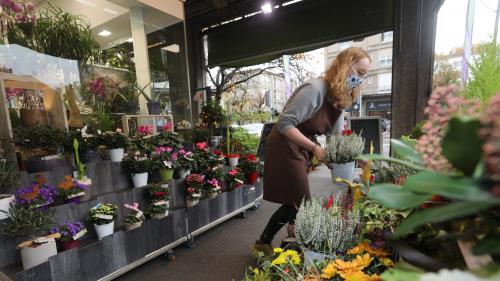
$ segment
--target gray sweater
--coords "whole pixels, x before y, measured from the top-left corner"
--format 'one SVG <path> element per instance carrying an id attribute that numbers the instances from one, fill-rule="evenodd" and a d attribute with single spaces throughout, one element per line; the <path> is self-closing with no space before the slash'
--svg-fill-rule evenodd
<path id="1" fill-rule="evenodd" d="M 278 130 L 281 134 L 285 134 L 288 129 L 296 127 L 299 124 L 313 117 L 316 112 L 318 112 L 327 97 L 327 85 L 324 79 L 316 78 L 307 81 L 298 88 L 294 92 L 285 105 L 276 125 Z M 342 131 L 343 126 L 344 112 L 342 112 L 334 128 L 339 131 Z"/>

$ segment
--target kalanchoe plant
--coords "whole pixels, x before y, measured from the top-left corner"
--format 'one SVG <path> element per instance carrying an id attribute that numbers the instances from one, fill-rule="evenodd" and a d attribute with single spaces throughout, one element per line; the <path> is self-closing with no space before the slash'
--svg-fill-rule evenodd
<path id="1" fill-rule="evenodd" d="M 80 197 L 81 196 L 85 195 L 85 190 L 89 187 L 86 185 L 81 183 L 77 180 L 70 176 L 66 176 L 64 181 L 60 182 L 58 185 L 58 195 L 64 199 L 64 200 L 68 200 Z"/>
<path id="2" fill-rule="evenodd" d="M 146 196 L 148 200 L 148 201 L 152 202 L 159 201 L 168 200 L 169 198 L 170 190 L 168 186 L 168 184 L 151 184 L 147 186 L 146 186 L 144 190 Z"/>
<path id="3" fill-rule="evenodd" d="M 118 209 L 116 205 L 110 204 L 103 204 L 99 203 L 99 204 L 91 208 L 87 216 L 87 221 L 90 223 L 98 225 L 102 225 L 107 224 L 115 220 L 117 216 L 117 211 Z"/>
<path id="4" fill-rule="evenodd" d="M 188 176 L 187 175 L 185 184 L 186 190 L 186 194 L 188 199 L 199 199 L 201 195 L 201 190 L 203 189 L 204 183 L 204 176 L 200 174 L 192 174 Z"/>
<path id="5" fill-rule="evenodd" d="M 244 174 L 242 172 L 240 168 L 236 167 L 228 171 L 227 178 L 227 179 L 229 190 L 233 190 L 241 186 L 243 183 Z"/>
<path id="6" fill-rule="evenodd" d="M 76 221 L 74 222 L 66 222 L 57 226 L 51 228 L 50 231 L 51 234 L 58 233 L 62 234 L 60 239 L 62 242 L 69 241 L 77 240 L 87 232 L 85 226 L 82 222 Z"/>
<path id="7" fill-rule="evenodd" d="M 18 190 L 15 195 L 17 204 L 25 206 L 29 205 L 35 208 L 42 207 L 46 208 L 50 205 L 54 203 L 58 195 L 56 187 L 48 184 L 46 179 L 41 175 L 37 175 L 36 181 L 29 185 Z"/>
<path id="8" fill-rule="evenodd" d="M 337 132 L 331 136 L 326 150 L 327 156 L 327 161 L 331 163 L 343 164 L 354 161 L 361 155 L 364 149 L 365 143 L 364 139 L 356 134 L 349 130 L 344 130 L 341 135 Z"/>
<path id="9" fill-rule="evenodd" d="M 6 235 L 10 237 L 37 238 L 36 237 L 44 236 L 48 233 L 50 229 L 55 223 L 54 213 L 53 209 L 43 210 L 31 205 L 12 204 L 8 215 L 10 219 L 0 221 L 0 234 Z"/>

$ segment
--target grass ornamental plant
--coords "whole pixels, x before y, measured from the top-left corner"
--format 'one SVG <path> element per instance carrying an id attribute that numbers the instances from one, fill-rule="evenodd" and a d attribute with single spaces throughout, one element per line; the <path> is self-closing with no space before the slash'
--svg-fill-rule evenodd
<path id="1" fill-rule="evenodd" d="M 10 164 L 5 161 L 1 159 L 0 160 L 0 199 L 2 199 L 2 194 L 8 193 L 9 191 L 14 189 L 17 188 L 19 180 L 18 176 L 16 172 Z"/>
<path id="2" fill-rule="evenodd" d="M 364 149 L 365 145 L 365 141 L 361 136 L 356 134 L 349 130 L 345 130 L 341 133 L 336 133 L 331 136 L 326 148 L 327 160 L 328 162 L 333 163 L 342 164 L 354 161 L 361 155 Z"/>
<path id="3" fill-rule="evenodd" d="M 8 214 L 9 219 L 0 221 L 0 234 L 11 237 L 34 238 L 46 235 L 55 223 L 54 211 L 51 209 L 46 210 L 38 208 L 32 205 L 23 205 L 15 203 L 12 204 Z"/>
<path id="4" fill-rule="evenodd" d="M 109 223 L 115 220 L 117 216 L 117 212 L 118 208 L 116 205 L 110 204 L 102 204 L 100 203 L 95 206 L 91 208 L 87 216 L 87 221 L 90 223 L 97 225 L 104 225 Z"/>

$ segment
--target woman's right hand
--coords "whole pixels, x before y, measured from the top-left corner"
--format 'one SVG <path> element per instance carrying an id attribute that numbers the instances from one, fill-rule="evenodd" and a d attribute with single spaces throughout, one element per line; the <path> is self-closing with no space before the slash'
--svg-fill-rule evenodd
<path id="1" fill-rule="evenodd" d="M 315 149 L 313 153 L 316 158 L 319 162 L 325 162 L 326 160 L 326 153 L 325 149 L 321 147 L 318 145 Z"/>

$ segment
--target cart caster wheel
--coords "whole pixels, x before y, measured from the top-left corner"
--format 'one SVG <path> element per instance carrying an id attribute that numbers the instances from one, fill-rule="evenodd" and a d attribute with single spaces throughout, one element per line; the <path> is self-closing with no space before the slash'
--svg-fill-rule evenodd
<path id="1" fill-rule="evenodd" d="M 257 210 L 260 208 L 261 204 L 260 202 L 256 202 L 254 206 L 253 205 L 252 210 L 256 211 Z"/>
<path id="2" fill-rule="evenodd" d="M 238 214 L 238 218 L 242 219 L 246 218 L 247 214 L 247 213 L 248 212 L 244 211 Z"/>
<path id="3" fill-rule="evenodd" d="M 194 237 L 190 237 L 187 239 L 187 243 L 186 244 L 188 248 L 193 248 L 195 245 Z"/>
<path id="4" fill-rule="evenodd" d="M 168 261 L 172 261 L 176 259 L 175 255 L 173 250 L 170 250 L 166 252 L 164 256 Z"/>

